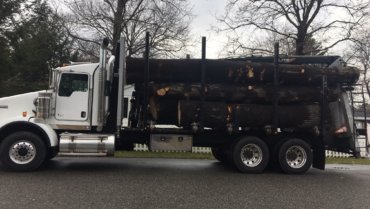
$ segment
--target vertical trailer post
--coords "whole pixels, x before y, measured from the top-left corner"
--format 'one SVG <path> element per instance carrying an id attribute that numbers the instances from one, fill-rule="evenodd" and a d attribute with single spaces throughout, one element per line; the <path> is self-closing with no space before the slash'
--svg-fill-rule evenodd
<path id="1" fill-rule="evenodd" d="M 277 131 L 279 119 L 278 113 L 279 97 L 279 70 L 278 66 L 279 62 L 279 44 L 277 41 L 274 45 L 274 87 L 273 109 L 273 130 L 276 134 Z"/>
<path id="2" fill-rule="evenodd" d="M 313 141 L 313 147 L 314 145 L 313 154 L 313 167 L 324 170 L 325 168 L 325 147 L 324 142 L 325 138 L 327 135 L 326 130 L 327 112 L 328 108 L 327 91 L 327 76 L 323 74 L 322 79 L 321 91 L 320 108 L 320 135 L 317 140 Z"/>
<path id="3" fill-rule="evenodd" d="M 352 123 L 351 127 L 352 131 L 351 134 L 352 132 L 353 145 L 355 152 L 354 150 L 354 155 L 357 159 L 360 155 L 360 150 L 357 149 L 356 140 L 357 142 L 357 132 L 355 120 L 355 112 L 354 97 L 353 93 L 354 89 L 350 91 L 350 98 L 351 112 L 353 117 L 351 119 L 351 123 Z M 365 122 L 366 124 L 366 119 Z"/>
<path id="4" fill-rule="evenodd" d="M 142 105 L 143 111 L 143 126 L 145 129 L 147 125 L 148 111 L 148 85 L 150 76 L 149 67 L 149 40 L 150 36 L 149 32 L 146 32 L 145 51 L 144 57 L 145 61 L 144 70 L 144 77 L 145 79 L 143 95 L 143 107 Z"/>
<path id="5" fill-rule="evenodd" d="M 200 118 L 200 128 L 203 129 L 204 127 L 204 119 L 205 101 L 205 94 L 206 76 L 206 37 L 202 37 L 202 50 L 201 69 L 201 103 Z"/>
<path id="6" fill-rule="evenodd" d="M 122 124 L 124 105 L 124 101 L 123 103 L 124 97 L 124 88 L 126 84 L 126 52 L 125 41 L 124 37 L 121 37 L 120 40 L 119 57 L 116 57 L 116 59 L 119 59 L 119 65 L 118 72 L 119 78 L 118 84 L 118 88 L 117 115 L 117 122 L 116 120 L 117 128 L 117 135 L 119 135 Z"/>
<path id="7" fill-rule="evenodd" d="M 363 127 L 365 130 L 365 141 L 366 139 L 365 146 L 367 148 L 365 148 L 368 155 L 367 155 L 369 159 L 369 154 L 370 150 L 368 134 L 368 130 L 367 117 L 368 117 L 367 113 L 367 109 L 365 104 L 366 98 L 365 100 L 364 87 L 365 86 L 361 85 L 361 93 L 363 104 L 364 118 L 365 124 L 364 122 L 364 127 Z"/>

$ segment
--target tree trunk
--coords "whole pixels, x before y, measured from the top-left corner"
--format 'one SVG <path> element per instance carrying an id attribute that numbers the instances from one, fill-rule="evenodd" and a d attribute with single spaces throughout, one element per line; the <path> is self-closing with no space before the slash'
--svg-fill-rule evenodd
<path id="1" fill-rule="evenodd" d="M 304 37 L 300 37 L 300 35 L 298 35 L 298 38 L 296 40 L 296 50 L 295 55 L 304 55 L 304 51 L 305 41 Z"/>
<path id="2" fill-rule="evenodd" d="M 124 16 L 123 18 L 124 13 L 124 10 L 126 5 L 126 1 L 118 0 L 117 2 L 116 11 L 114 12 L 113 27 L 113 31 L 112 44 L 113 48 L 112 52 L 115 53 L 116 51 L 116 47 L 121 35 L 122 31 L 122 25 L 124 21 Z"/>

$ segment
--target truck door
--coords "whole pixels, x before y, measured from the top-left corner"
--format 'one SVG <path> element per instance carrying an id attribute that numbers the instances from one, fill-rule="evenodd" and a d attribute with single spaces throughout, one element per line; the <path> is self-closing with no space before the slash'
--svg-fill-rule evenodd
<path id="1" fill-rule="evenodd" d="M 58 92 L 56 100 L 56 112 L 55 116 L 57 120 L 82 121 L 86 121 L 88 118 L 89 96 L 89 74 L 72 73 L 68 72 L 69 73 L 62 73 L 60 79 Z"/>

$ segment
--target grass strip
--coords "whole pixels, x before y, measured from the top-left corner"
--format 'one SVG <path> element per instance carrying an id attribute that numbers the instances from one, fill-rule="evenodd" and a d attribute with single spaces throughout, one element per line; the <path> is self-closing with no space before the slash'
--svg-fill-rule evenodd
<path id="1" fill-rule="evenodd" d="M 349 164 L 366 165 L 370 165 L 370 161 L 369 159 L 361 158 L 357 158 L 357 159 L 353 157 L 345 158 L 340 158 L 328 157 L 330 158 L 326 158 L 326 164 Z"/>

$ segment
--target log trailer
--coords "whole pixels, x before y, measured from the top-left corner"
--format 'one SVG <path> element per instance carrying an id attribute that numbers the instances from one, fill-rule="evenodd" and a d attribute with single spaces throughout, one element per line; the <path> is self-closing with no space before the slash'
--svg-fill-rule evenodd
<path id="1" fill-rule="evenodd" d="M 118 44 L 115 55 L 108 60 L 106 56 L 107 39 L 102 41 L 99 63 L 72 65 L 53 69 L 50 76 L 50 89 L 42 91 L 0 98 L 0 159 L 4 168 L 15 171 L 26 171 L 38 169 L 43 163 L 58 155 L 65 156 L 112 156 L 116 150 L 132 150 L 135 143 L 148 145 L 150 150 L 161 151 L 191 151 L 193 146 L 211 147 L 215 158 L 236 168 L 242 173 L 262 173 L 269 163 L 279 166 L 285 173 L 298 174 L 306 172 L 311 166 L 321 169 L 325 169 L 325 150 L 329 149 L 358 155 L 355 138 L 356 133 L 349 98 L 347 93 L 357 81 L 360 72 L 355 68 L 347 66 L 338 56 L 288 57 L 279 56 L 278 44 L 275 48 L 275 55 L 271 57 L 252 57 L 236 59 L 206 59 L 205 37 L 202 41 L 202 59 L 149 59 L 149 37 L 147 33 L 144 58 L 126 58 L 123 37 Z M 133 85 L 135 89 L 128 102 L 124 97 L 124 90 L 126 85 Z M 127 112 L 127 124 L 121 124 Z"/>

